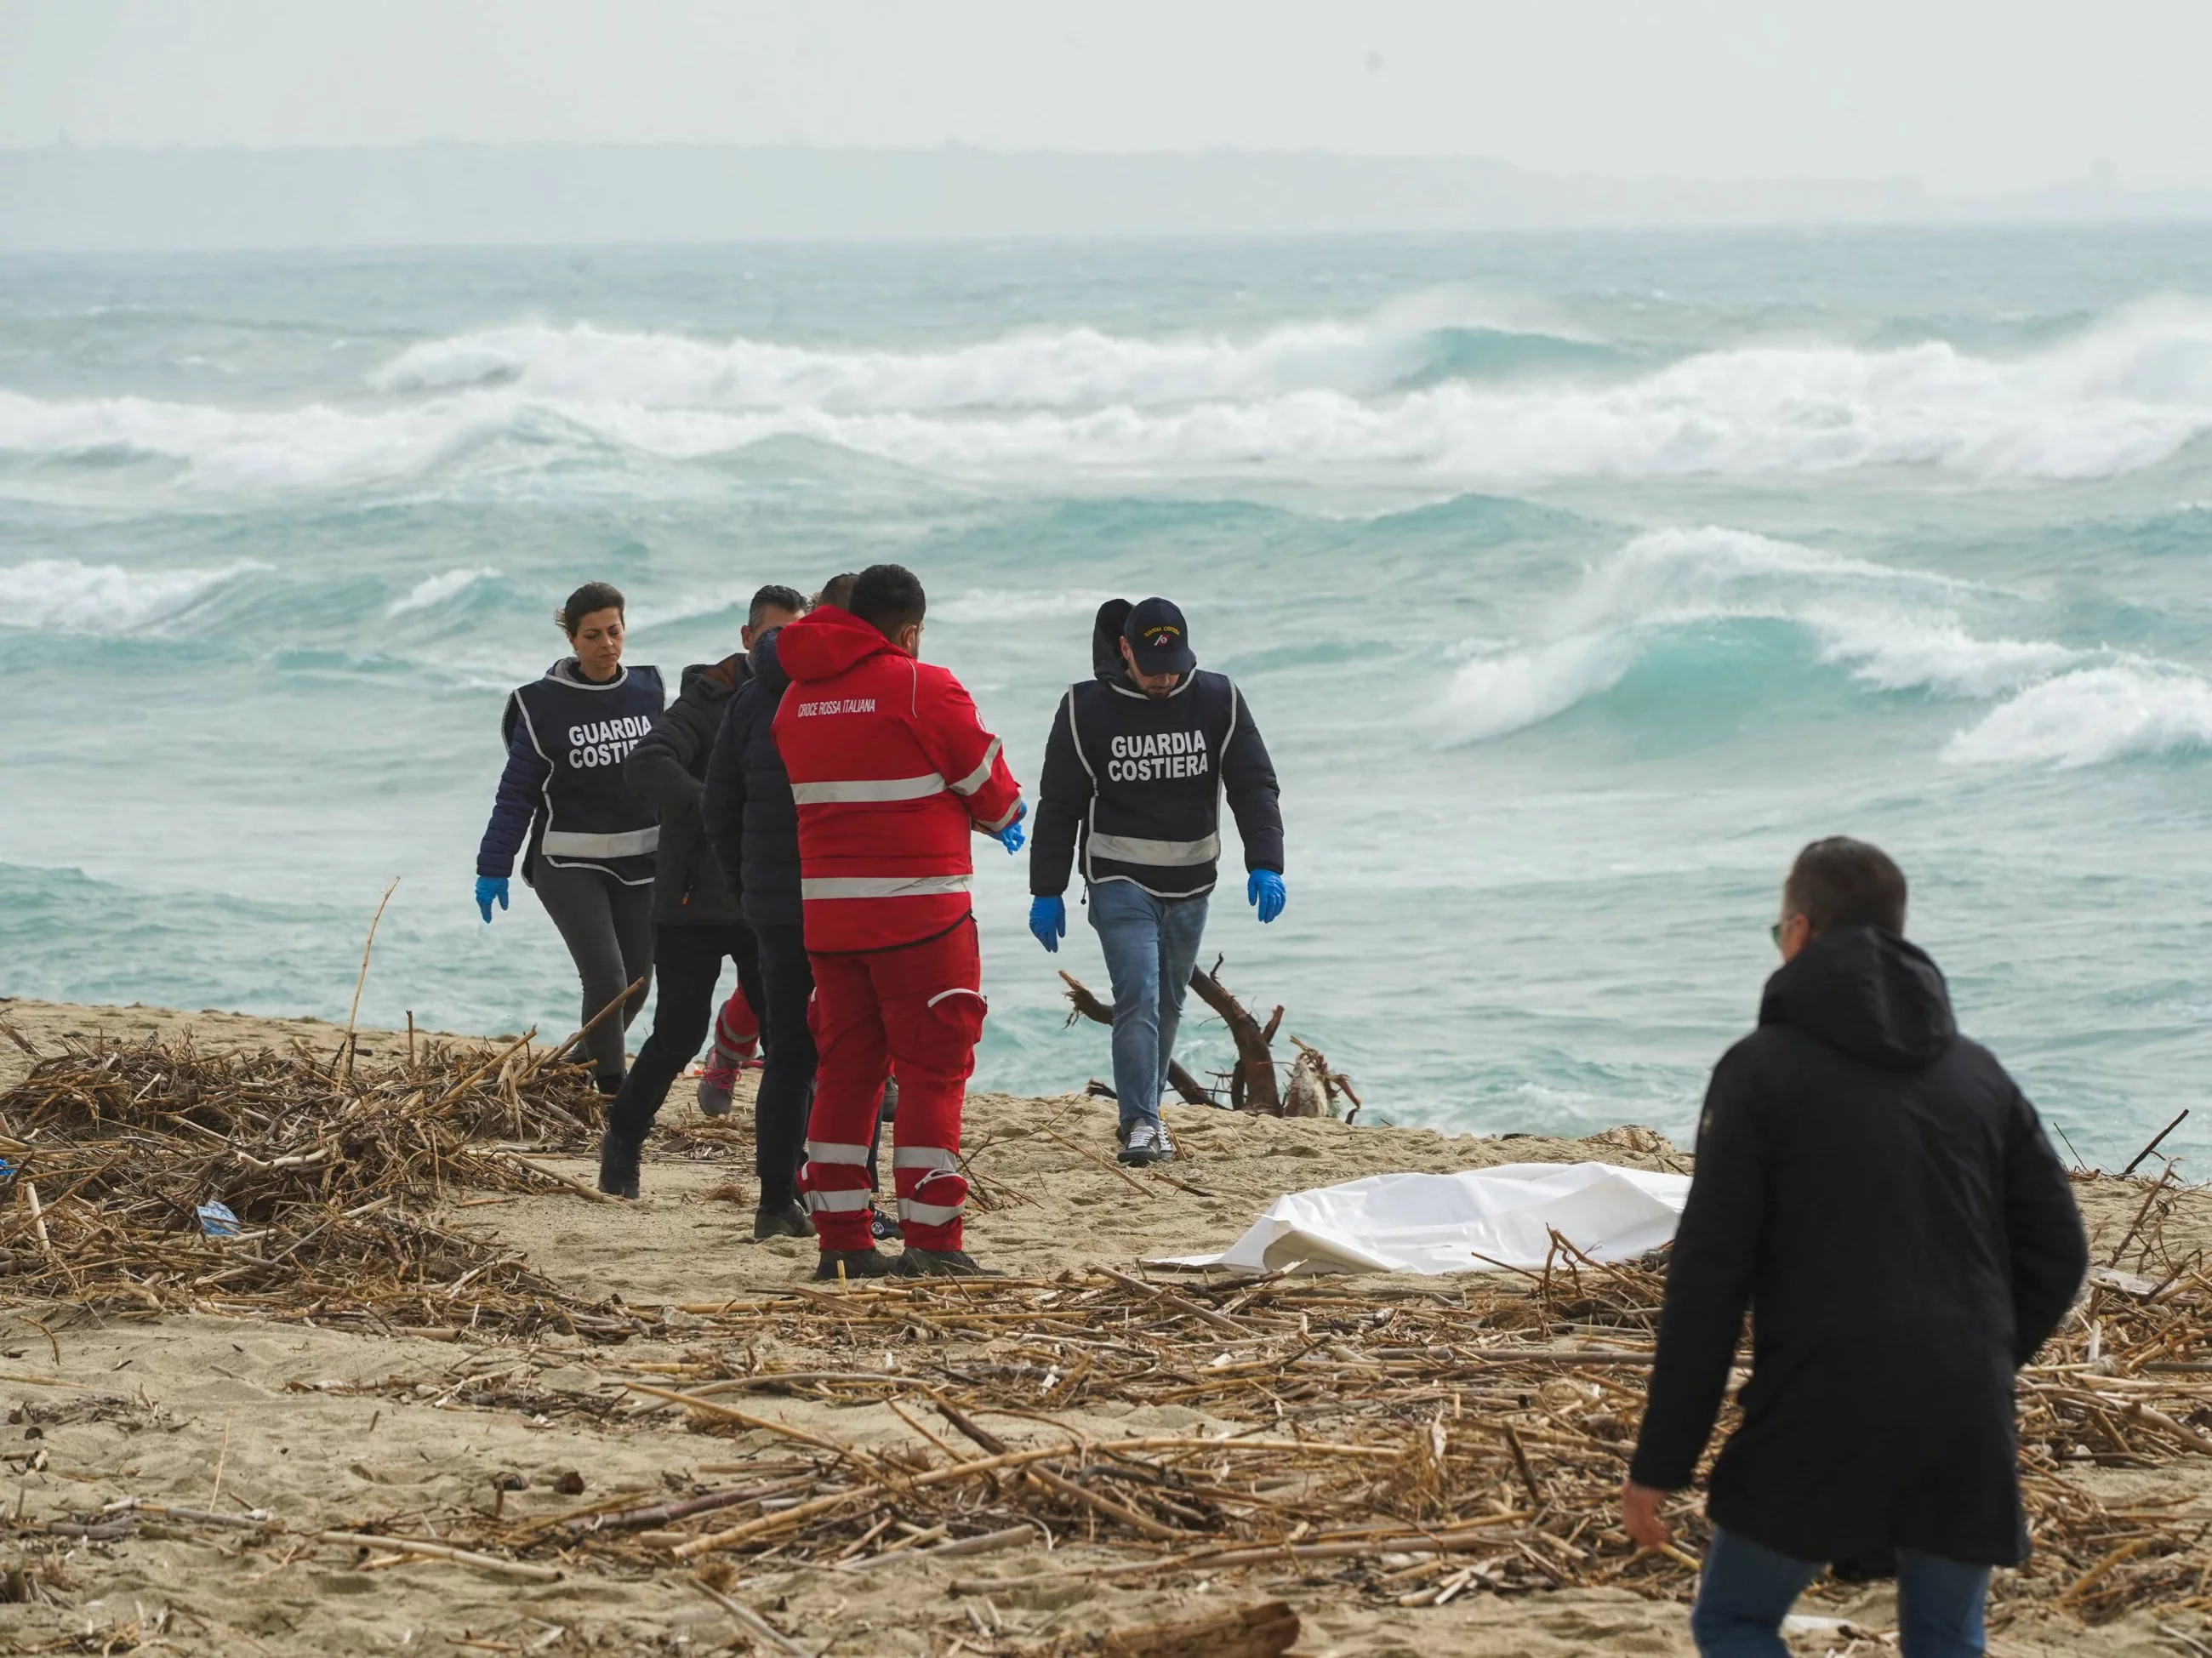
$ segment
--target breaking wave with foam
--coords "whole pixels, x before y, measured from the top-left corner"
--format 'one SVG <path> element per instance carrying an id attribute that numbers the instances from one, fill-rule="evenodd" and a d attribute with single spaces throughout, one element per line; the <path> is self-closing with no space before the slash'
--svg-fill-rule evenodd
<path id="1" fill-rule="evenodd" d="M 437 608 L 480 581 L 496 579 L 500 573 L 490 568 L 453 568 L 424 579 L 386 607 L 386 616 L 392 616 Z"/>
<path id="2" fill-rule="evenodd" d="M 249 559 L 206 569 L 131 570 L 113 564 L 90 564 L 73 559 L 37 559 L 0 568 L 0 626 L 70 634 L 122 635 L 155 630 L 182 617 L 222 586 L 246 574 L 267 570 L 270 566 Z"/>
<path id="3" fill-rule="evenodd" d="M 1457 668 L 1441 708 L 1449 738 L 1461 742 L 1488 740 L 1541 723 L 1616 687 L 1641 659 L 1663 642 L 1718 623 L 1758 621 L 1791 623 L 1809 636 L 1820 659 L 1847 667 L 1858 680 L 1878 689 L 1975 698 L 1996 695 L 2051 673 L 2077 659 L 2075 652 L 2048 641 L 1978 638 L 1942 606 L 1974 591 L 1954 578 L 1830 553 L 1784 539 L 1717 526 L 1664 529 L 1635 537 L 1590 570 L 1533 643 L 1477 657 Z"/>
<path id="4" fill-rule="evenodd" d="M 52 400 L 0 390 L 0 452 L 59 458 L 133 452 L 171 458 L 210 487 L 338 487 L 432 471 L 505 439 L 548 458 L 592 448 L 687 462 L 793 435 L 948 473 L 1029 469 L 1051 472 L 1356 471 L 1433 480 L 1790 475 L 1909 467 L 1987 478 L 2086 479 L 2136 472 L 2167 460 L 2212 428 L 2212 307 L 2172 301 L 2121 311 L 2072 338 L 2014 358 L 1975 355 L 1941 339 L 1881 349 L 1824 343 L 1753 343 L 1707 349 L 1635 373 L 1528 372 L 1499 380 L 1467 372 L 1432 305 L 1403 307 L 1356 321 L 1287 325 L 1248 340 L 1125 337 L 1085 327 L 923 350 L 840 349 L 532 323 L 411 345 L 369 376 L 367 400 L 250 410 L 129 397 Z"/>
<path id="5" fill-rule="evenodd" d="M 1541 724 L 1611 691 L 1660 648 L 1735 622 L 1783 623 L 1802 631 L 1817 660 L 1845 668 L 1855 681 L 1875 691 L 1999 703 L 1944 746 L 1942 758 L 1960 763 L 2092 765 L 2124 757 L 2212 748 L 2212 682 L 2179 665 L 2044 640 L 1978 635 L 1942 604 L 1974 595 L 1972 586 L 1946 576 L 1838 556 L 1765 536 L 1711 526 L 1656 531 L 1635 537 L 1587 574 L 1581 587 L 1558 609 L 1547 637 L 1468 660 L 1455 670 L 1439 708 L 1447 741 L 1487 742 Z"/>
<path id="6" fill-rule="evenodd" d="M 1945 759 L 1967 765 L 2044 764 L 2069 770 L 2125 758 L 2184 753 L 2212 753 L 2212 682 L 2174 665 L 2133 659 L 2081 669 L 2032 685 L 1954 738 L 1944 751 Z"/>

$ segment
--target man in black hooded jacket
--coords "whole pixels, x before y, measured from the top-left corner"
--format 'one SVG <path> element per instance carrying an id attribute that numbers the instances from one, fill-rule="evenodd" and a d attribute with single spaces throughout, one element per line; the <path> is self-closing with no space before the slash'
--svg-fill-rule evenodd
<path id="1" fill-rule="evenodd" d="M 1786 881 L 1776 938 L 1785 963 L 1767 982 L 1756 1032 L 1734 1046 L 1714 1071 L 1699 1127 L 1694 1181 L 1674 1242 L 1648 1406 L 1623 1502 L 1626 1529 L 1644 1547 L 1663 1543 L 1662 1494 L 1689 1485 L 1719 1409 L 1746 1310 L 1753 1315 L 1753 1375 L 1741 1398 L 1745 1417 L 1711 1469 L 1708 1510 L 1714 1529 L 1691 1623 L 1702 1654 L 1784 1658 L 1778 1627 L 1799 1591 L 1828 1563 L 1896 1559 L 1902 1645 L 1908 1658 L 1979 1655 L 1988 1569 L 2026 1558 L 2014 1421 L 2013 1377 L 2063 1318 L 2087 1272 L 2087 1246 L 2069 1181 L 2030 1105 L 1993 1055 L 1957 1032 L 1942 975 L 1905 938 L 1905 878 L 1877 847 L 1840 836 L 1806 847 Z"/>
<path id="2" fill-rule="evenodd" d="M 742 651 L 718 663 L 688 665 L 683 674 L 681 692 L 623 761 L 623 780 L 635 793 L 659 809 L 660 835 L 653 904 L 658 994 L 653 1029 L 610 1107 L 601 1150 L 600 1190 L 635 1199 L 638 1194 L 641 1146 L 672 1083 L 703 1045 L 715 1011 L 714 993 L 725 958 L 732 962 L 747 1000 L 757 1009 L 762 998 L 755 940 L 702 827 L 701 799 L 708 756 L 727 707 L 750 678 L 747 655 Z M 803 601 L 788 588 L 764 586 L 752 601 L 740 640 L 749 647 L 756 635 L 796 616 Z"/>
<path id="3" fill-rule="evenodd" d="M 1224 796 L 1237 823 L 1248 872 L 1247 898 L 1262 923 L 1272 923 L 1285 908 L 1285 835 L 1276 771 L 1241 689 L 1224 674 L 1199 670 L 1183 612 L 1165 598 L 1106 602 L 1094 621 L 1092 675 L 1062 696 L 1048 737 L 1031 844 L 1030 930 L 1048 952 L 1066 933 L 1065 888 L 1079 872 L 1109 969 L 1114 997 L 1112 1048 L 1121 1163 L 1143 1165 L 1176 1155 L 1158 1109 L 1218 871 L 1221 805 Z"/>

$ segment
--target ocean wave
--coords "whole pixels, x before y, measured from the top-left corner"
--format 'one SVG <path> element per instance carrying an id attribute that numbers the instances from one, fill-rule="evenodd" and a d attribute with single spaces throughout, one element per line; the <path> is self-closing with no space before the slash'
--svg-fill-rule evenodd
<path id="1" fill-rule="evenodd" d="M 711 459 L 792 436 L 939 471 L 1372 472 L 1423 485 L 1567 477 L 1802 474 L 1876 468 L 1929 468 L 1984 478 L 2090 479 L 2154 467 L 2212 429 L 2212 307 L 2137 307 L 2068 342 L 2013 360 L 1972 356 L 1940 341 L 1877 350 L 1819 344 L 1745 346 L 1710 351 L 1621 380 L 1449 380 L 1409 391 L 1389 389 L 1431 337 L 1430 324 L 1317 324 L 1279 331 L 1250 345 L 1128 340 L 1084 330 L 928 353 L 821 352 L 745 341 L 739 366 L 693 361 L 735 350 L 654 336 L 532 328 L 418 346 L 378 377 L 387 394 L 428 393 L 393 405 L 241 410 L 126 397 L 52 402 L 0 391 L 0 452 L 88 457 L 125 449 L 181 459 L 197 482 L 221 486 L 332 485 L 412 475 L 509 437 L 540 466 L 592 446 L 675 461 Z"/>
<path id="2" fill-rule="evenodd" d="M 488 568 L 459 568 L 426 578 L 386 607 L 386 616 L 395 616 L 410 612 L 431 609 L 445 603 L 479 581 L 498 578 L 500 571 Z"/>
<path id="3" fill-rule="evenodd" d="M 930 618 L 964 624 L 981 624 L 1092 616 L 1112 595 L 1103 591 L 970 589 L 930 604 Z"/>
<path id="4" fill-rule="evenodd" d="M 1593 568 L 1554 615 L 1547 638 L 1477 656 L 1457 667 L 1441 701 L 1440 716 L 1451 741 L 1486 741 L 1543 722 L 1612 689 L 1663 642 L 1728 623 L 1780 622 L 1803 631 L 1819 659 L 1842 666 L 1871 689 L 1983 700 L 2010 692 L 2081 664 L 2084 654 L 2053 641 L 1978 637 L 1942 605 L 1978 591 L 1954 578 L 1832 553 L 1778 538 L 1716 526 L 1664 529 L 1637 536 Z"/>
<path id="5" fill-rule="evenodd" d="M 220 586 L 240 575 L 271 568 L 249 560 L 207 569 L 131 570 L 119 566 L 88 564 L 74 559 L 39 559 L 0 568 L 0 626 L 73 634 L 119 635 L 153 630 L 181 616 Z"/>
<path id="6" fill-rule="evenodd" d="M 2134 659 L 2060 674 L 2029 686 L 1952 738 L 1943 757 L 1963 765 L 2044 764 L 2071 769 L 2133 756 L 2212 750 L 2212 682 L 2173 665 Z"/>
<path id="7" fill-rule="evenodd" d="M 1604 349 L 1570 336 L 1533 331 L 1499 307 L 1445 290 L 1410 297 L 1359 319 L 1285 324 L 1243 341 L 1220 335 L 1157 338 L 1113 335 L 1092 327 L 1029 331 L 939 349 L 820 349 L 747 338 L 713 341 L 674 334 L 528 323 L 414 344 L 371 375 L 372 388 L 388 393 L 441 393 L 469 388 L 509 387 L 551 401 L 744 410 L 809 409 L 825 414 L 1038 409 L 1068 410 L 1257 399 L 1317 387 L 1368 396 L 1425 376 L 1540 365 L 1554 348 L 1569 360 Z"/>

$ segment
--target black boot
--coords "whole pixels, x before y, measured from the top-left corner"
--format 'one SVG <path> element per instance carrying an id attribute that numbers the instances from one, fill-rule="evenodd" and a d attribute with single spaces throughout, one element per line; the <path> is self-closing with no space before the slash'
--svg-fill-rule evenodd
<path id="1" fill-rule="evenodd" d="M 599 1183 L 600 1192 L 635 1200 L 639 1195 L 640 1167 L 642 1138 L 629 1138 L 611 1126 L 603 1135 Z"/>
<path id="2" fill-rule="evenodd" d="M 891 1275 L 896 1265 L 894 1258 L 871 1248 L 852 1251 L 823 1251 L 813 1277 L 816 1281 L 835 1281 L 842 1276 L 848 1279 L 878 1278 Z"/>
<path id="3" fill-rule="evenodd" d="M 781 1236 L 803 1238 L 814 1236 L 813 1228 L 805 1208 L 799 1204 L 790 1183 L 763 1183 L 754 1220 L 753 1236 L 756 1242 Z"/>

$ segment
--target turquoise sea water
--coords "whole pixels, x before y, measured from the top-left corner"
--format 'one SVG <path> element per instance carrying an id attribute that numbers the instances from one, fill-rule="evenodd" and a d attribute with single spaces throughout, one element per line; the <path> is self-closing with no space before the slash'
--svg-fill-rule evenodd
<path id="1" fill-rule="evenodd" d="M 1536 237 L 1244 245 L 1025 245 L 0 261 L 0 993 L 343 1017 L 369 913 L 395 874 L 363 1017 L 482 1031 L 573 1025 L 574 976 L 532 897 L 485 929 L 469 902 L 473 855 L 498 766 L 501 696 L 557 653 L 549 611 L 577 580 L 610 578 L 631 596 L 633 658 L 673 668 L 731 650 L 749 592 L 894 557 L 921 572 L 934 600 L 927 649 L 960 672 L 1031 783 L 1058 689 L 1085 670 L 1090 610 L 1109 593 L 1178 598 L 1203 659 L 1242 681 L 1283 771 L 1291 848 L 1289 913 L 1266 930 L 1224 890 L 1210 931 L 1231 985 L 1287 1017 L 1399 1121 L 1578 1133 L 1628 1119 L 1686 1134 L 1710 1062 L 1753 1018 L 1781 871 L 1807 838 L 1853 831 L 1887 845 L 1915 880 L 1913 932 L 1948 969 L 1966 1028 L 1992 1044 L 2086 1157 L 2114 1163 L 2190 1104 L 2212 1060 L 2212 230 Z M 979 842 L 978 897 L 993 1011 L 978 1085 L 1054 1091 L 1108 1072 L 1103 1030 L 1063 1031 L 1054 966 L 1105 980 L 1081 912 L 1057 961 L 1027 938 L 1022 867 Z M 1186 1057 L 1219 1062 L 1219 1028 L 1198 1027 Z M 2212 1109 L 2169 1144 L 2212 1150 Z"/>

